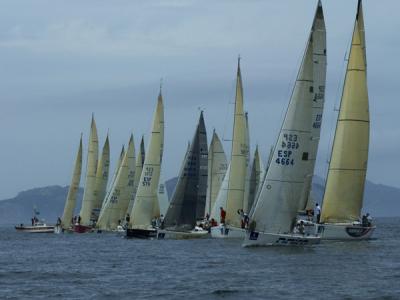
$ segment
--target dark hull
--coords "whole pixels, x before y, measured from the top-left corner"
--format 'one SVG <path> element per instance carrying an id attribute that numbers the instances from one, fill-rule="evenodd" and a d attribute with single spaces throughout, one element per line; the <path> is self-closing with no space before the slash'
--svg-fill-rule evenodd
<path id="1" fill-rule="evenodd" d="M 73 231 L 76 233 L 84 233 L 92 231 L 92 227 L 88 226 L 80 225 L 74 225 L 73 227 Z"/>
<path id="2" fill-rule="evenodd" d="M 157 236 L 157 231 L 155 230 L 137 229 L 127 229 L 126 234 L 126 238 L 132 238 L 147 239 L 156 238 Z"/>

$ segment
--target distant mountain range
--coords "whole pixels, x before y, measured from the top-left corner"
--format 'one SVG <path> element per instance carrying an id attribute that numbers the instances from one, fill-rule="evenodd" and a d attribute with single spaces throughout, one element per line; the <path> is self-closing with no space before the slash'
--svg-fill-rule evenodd
<path id="1" fill-rule="evenodd" d="M 48 186 L 46 187 L 36 188 L 21 192 L 14 198 L 0 201 L 0 224 L 4 225 L 8 224 L 29 223 L 33 213 L 33 208 L 35 205 L 40 212 L 40 218 L 44 218 L 49 223 L 55 223 L 58 216 L 62 214 L 67 193 L 68 193 L 68 187 L 54 186 Z M 400 189 L 367 181 L 365 193 L 364 211 L 369 213 L 374 217 L 389 217 L 400 216 Z M 324 181 L 319 177 L 314 177 L 313 186 L 313 193 L 315 201 L 320 202 L 322 198 L 324 189 Z M 172 178 L 166 182 L 167 193 L 171 196 L 178 178 Z M 78 195 L 78 199 L 75 214 L 79 213 L 84 189 L 80 188 Z"/>

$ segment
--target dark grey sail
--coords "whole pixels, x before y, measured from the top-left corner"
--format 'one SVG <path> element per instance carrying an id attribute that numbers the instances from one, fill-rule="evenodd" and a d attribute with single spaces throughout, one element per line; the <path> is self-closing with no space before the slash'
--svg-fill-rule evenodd
<path id="1" fill-rule="evenodd" d="M 192 141 L 187 150 L 180 172 L 177 184 L 173 193 L 171 201 L 164 220 L 164 225 L 166 229 L 183 230 L 190 230 L 194 228 L 196 220 L 204 218 L 207 185 L 208 151 L 206 130 L 204 122 L 203 114 L 201 111 L 199 122 L 197 126 L 195 134 Z"/>

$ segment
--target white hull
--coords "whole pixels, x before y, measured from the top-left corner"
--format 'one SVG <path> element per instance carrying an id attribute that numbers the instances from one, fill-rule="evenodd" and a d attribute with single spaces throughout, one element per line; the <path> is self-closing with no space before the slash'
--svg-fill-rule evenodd
<path id="1" fill-rule="evenodd" d="M 361 240 L 370 239 L 376 227 L 375 226 L 369 227 L 364 227 L 360 224 L 344 223 L 334 223 L 330 224 L 316 224 L 317 228 L 322 240 Z"/>
<path id="2" fill-rule="evenodd" d="M 247 232 L 244 241 L 242 245 L 243 247 L 262 246 L 303 246 L 319 244 L 320 242 L 320 237 L 315 235 L 288 234 L 279 234 L 251 231 L 253 232 Z"/>
<path id="3" fill-rule="evenodd" d="M 209 235 L 208 231 L 204 230 L 200 231 L 193 230 L 189 231 L 181 231 L 163 230 L 159 229 L 157 232 L 157 239 L 190 239 L 207 238 Z"/>
<path id="4" fill-rule="evenodd" d="M 220 225 L 212 227 L 211 228 L 211 237 L 214 238 L 219 238 L 238 239 L 242 239 L 245 237 L 246 231 L 245 229 L 234 227 L 227 225 Z"/>
<path id="5" fill-rule="evenodd" d="M 18 226 L 15 226 L 15 229 L 20 232 L 35 233 L 53 233 L 54 231 L 55 226 L 43 224 L 36 224 L 38 225 L 30 226 L 26 226 L 22 225 Z"/>

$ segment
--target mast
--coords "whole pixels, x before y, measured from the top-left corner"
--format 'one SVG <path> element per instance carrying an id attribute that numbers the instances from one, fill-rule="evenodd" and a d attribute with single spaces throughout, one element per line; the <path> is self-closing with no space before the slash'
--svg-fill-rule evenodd
<path id="1" fill-rule="evenodd" d="M 91 131 L 89 139 L 89 143 L 87 163 L 86 174 L 86 179 L 83 198 L 82 202 L 82 206 L 80 211 L 81 223 L 83 225 L 90 225 L 91 221 L 91 217 L 94 199 L 94 195 L 96 176 L 97 167 L 98 161 L 98 139 L 97 130 L 94 118 L 92 114 L 91 127 Z"/>
<path id="2" fill-rule="evenodd" d="M 64 208 L 63 214 L 61 219 L 62 223 L 62 228 L 67 228 L 72 222 L 73 215 L 76 203 L 77 193 L 78 192 L 81 175 L 82 165 L 82 136 L 81 136 L 78 150 L 77 155 L 75 161 L 72 179 L 69 188 L 67 197 Z"/>
<path id="3" fill-rule="evenodd" d="M 367 84 L 367 77 L 365 55 L 365 47 L 362 6 L 361 1 L 359 1 L 352 39 L 352 43 L 347 66 L 338 118 L 335 133 L 324 196 L 321 218 L 321 222 L 332 223 L 358 221 L 362 210 L 364 188 L 367 168 L 369 141 L 369 110 Z"/>
<path id="4" fill-rule="evenodd" d="M 164 137 L 164 112 L 162 95 L 160 91 L 154 116 L 152 129 L 148 147 L 146 152 L 145 159 L 138 189 L 135 198 L 131 214 L 130 226 L 133 228 L 139 228 L 148 229 L 151 225 L 151 220 L 159 214 L 159 207 L 157 195 L 157 190 L 159 183 L 163 151 Z"/>

